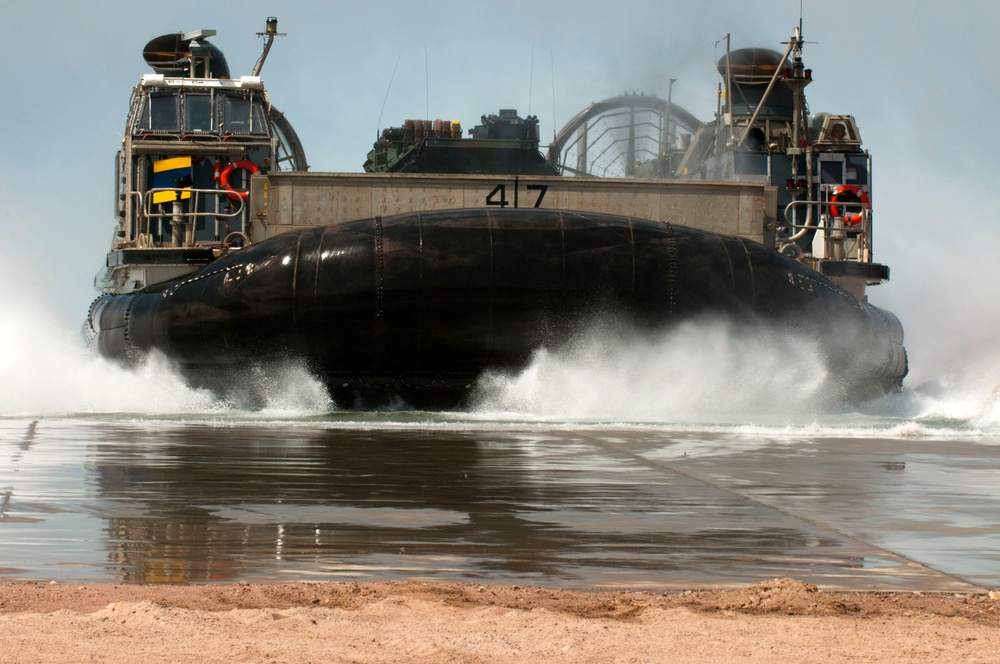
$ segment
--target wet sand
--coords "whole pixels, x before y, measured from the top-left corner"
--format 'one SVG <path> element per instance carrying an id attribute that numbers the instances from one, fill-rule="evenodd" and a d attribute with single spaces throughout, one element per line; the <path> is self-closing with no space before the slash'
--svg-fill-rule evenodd
<path id="1" fill-rule="evenodd" d="M 1000 594 L 874 593 L 823 592 L 808 584 L 783 578 L 732 590 L 693 591 L 665 594 L 625 592 L 596 593 L 526 587 L 468 584 L 368 583 L 326 583 L 190 585 L 85 585 L 20 583 L 0 585 L 0 662 L 150 662 L 173 661 L 228 662 L 733 662 L 848 662 L 997 661 L 1000 657 Z"/>

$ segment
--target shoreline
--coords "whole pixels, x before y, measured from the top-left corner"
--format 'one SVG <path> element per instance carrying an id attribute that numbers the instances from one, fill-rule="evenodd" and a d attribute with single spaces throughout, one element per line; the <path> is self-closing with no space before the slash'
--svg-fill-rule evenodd
<path id="1" fill-rule="evenodd" d="M 133 661 L 340 661 L 363 662 L 416 661 L 476 662 L 571 661 L 801 661 L 822 658 L 828 661 L 994 661 L 1000 658 L 1000 593 L 828 592 L 792 579 L 777 579 L 736 589 L 671 592 L 589 591 L 465 583 L 368 582 L 364 583 L 318 582 L 200 585 L 0 583 L 0 662 Z"/>

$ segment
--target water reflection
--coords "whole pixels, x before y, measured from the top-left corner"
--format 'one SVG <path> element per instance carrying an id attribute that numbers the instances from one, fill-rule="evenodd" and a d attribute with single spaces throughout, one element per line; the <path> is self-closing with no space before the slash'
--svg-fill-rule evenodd
<path id="1" fill-rule="evenodd" d="M 380 432 L 242 427 L 186 426 L 160 432 L 131 431 L 119 441 L 100 444 L 91 463 L 108 515 L 108 548 L 122 579 L 134 581 L 222 580 L 276 567 L 319 566 L 334 574 L 339 564 L 358 556 L 443 555 L 462 541 L 471 521 L 500 501 L 524 501 L 527 489 L 517 481 L 517 448 L 484 448 L 475 438 L 431 432 Z M 502 454 L 513 475 L 503 480 L 489 469 L 489 452 Z M 357 562 L 343 567 L 358 569 Z"/>
<path id="2" fill-rule="evenodd" d="M 738 580 L 789 574 L 806 550 L 815 564 L 846 570 L 862 567 L 861 555 L 826 533 L 685 477 L 607 454 L 584 439 L 568 434 L 433 430 L 355 430 L 338 428 L 183 425 L 160 429 L 126 426 L 110 437 L 106 430 L 86 463 L 98 490 L 111 572 L 118 580 L 140 582 L 218 581 L 253 578 L 437 578 L 544 583 L 562 585 L 641 584 L 710 575 Z"/>
<path id="3" fill-rule="evenodd" d="M 788 576 L 823 585 L 855 589 L 958 590 L 970 588 L 949 573 L 987 585 L 999 577 L 995 555 L 998 532 L 991 515 L 1000 499 L 993 477 L 1000 464 L 993 447 L 901 441 L 772 438 L 659 430 L 476 429 L 449 423 L 391 423 L 289 422 L 186 423 L 89 419 L 82 421 L 0 422 L 0 578 L 81 581 L 165 582 L 401 579 L 535 584 L 562 587 L 676 588 L 745 583 Z"/>

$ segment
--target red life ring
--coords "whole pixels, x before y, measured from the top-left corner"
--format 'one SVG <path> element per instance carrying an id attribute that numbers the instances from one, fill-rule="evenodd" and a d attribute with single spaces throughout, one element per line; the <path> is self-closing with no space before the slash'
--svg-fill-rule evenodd
<path id="1" fill-rule="evenodd" d="M 846 202 L 862 203 L 863 208 L 870 208 L 870 200 L 867 192 L 856 185 L 842 185 L 835 188 L 830 199 L 831 203 L 835 203 L 839 200 Z M 845 205 L 844 223 L 850 226 L 855 226 L 861 223 L 864 217 L 864 209 L 859 210 L 856 214 L 847 215 Z M 839 211 L 836 205 L 830 204 L 830 214 L 835 217 L 839 216 Z"/>
<path id="2" fill-rule="evenodd" d="M 231 175 L 235 170 L 240 169 L 247 171 L 250 175 L 259 173 L 260 169 L 253 163 L 247 160 L 236 160 L 229 163 L 221 172 L 218 177 L 220 188 L 230 191 L 233 195 L 226 194 L 231 199 L 235 200 L 235 196 L 239 196 L 244 201 L 248 200 L 249 190 L 237 190 L 232 187 L 229 182 Z"/>

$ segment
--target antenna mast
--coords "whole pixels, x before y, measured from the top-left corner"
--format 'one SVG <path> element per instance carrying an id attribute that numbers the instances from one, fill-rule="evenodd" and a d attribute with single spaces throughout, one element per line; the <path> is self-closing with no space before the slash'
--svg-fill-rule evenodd
<path id="1" fill-rule="evenodd" d="M 285 33 L 277 33 L 277 18 L 273 17 L 268 17 L 266 24 L 266 30 L 262 33 L 257 33 L 257 37 L 264 37 L 265 40 L 264 49 L 253 70 L 252 75 L 259 76 L 270 49 L 276 36 L 285 36 Z"/>

